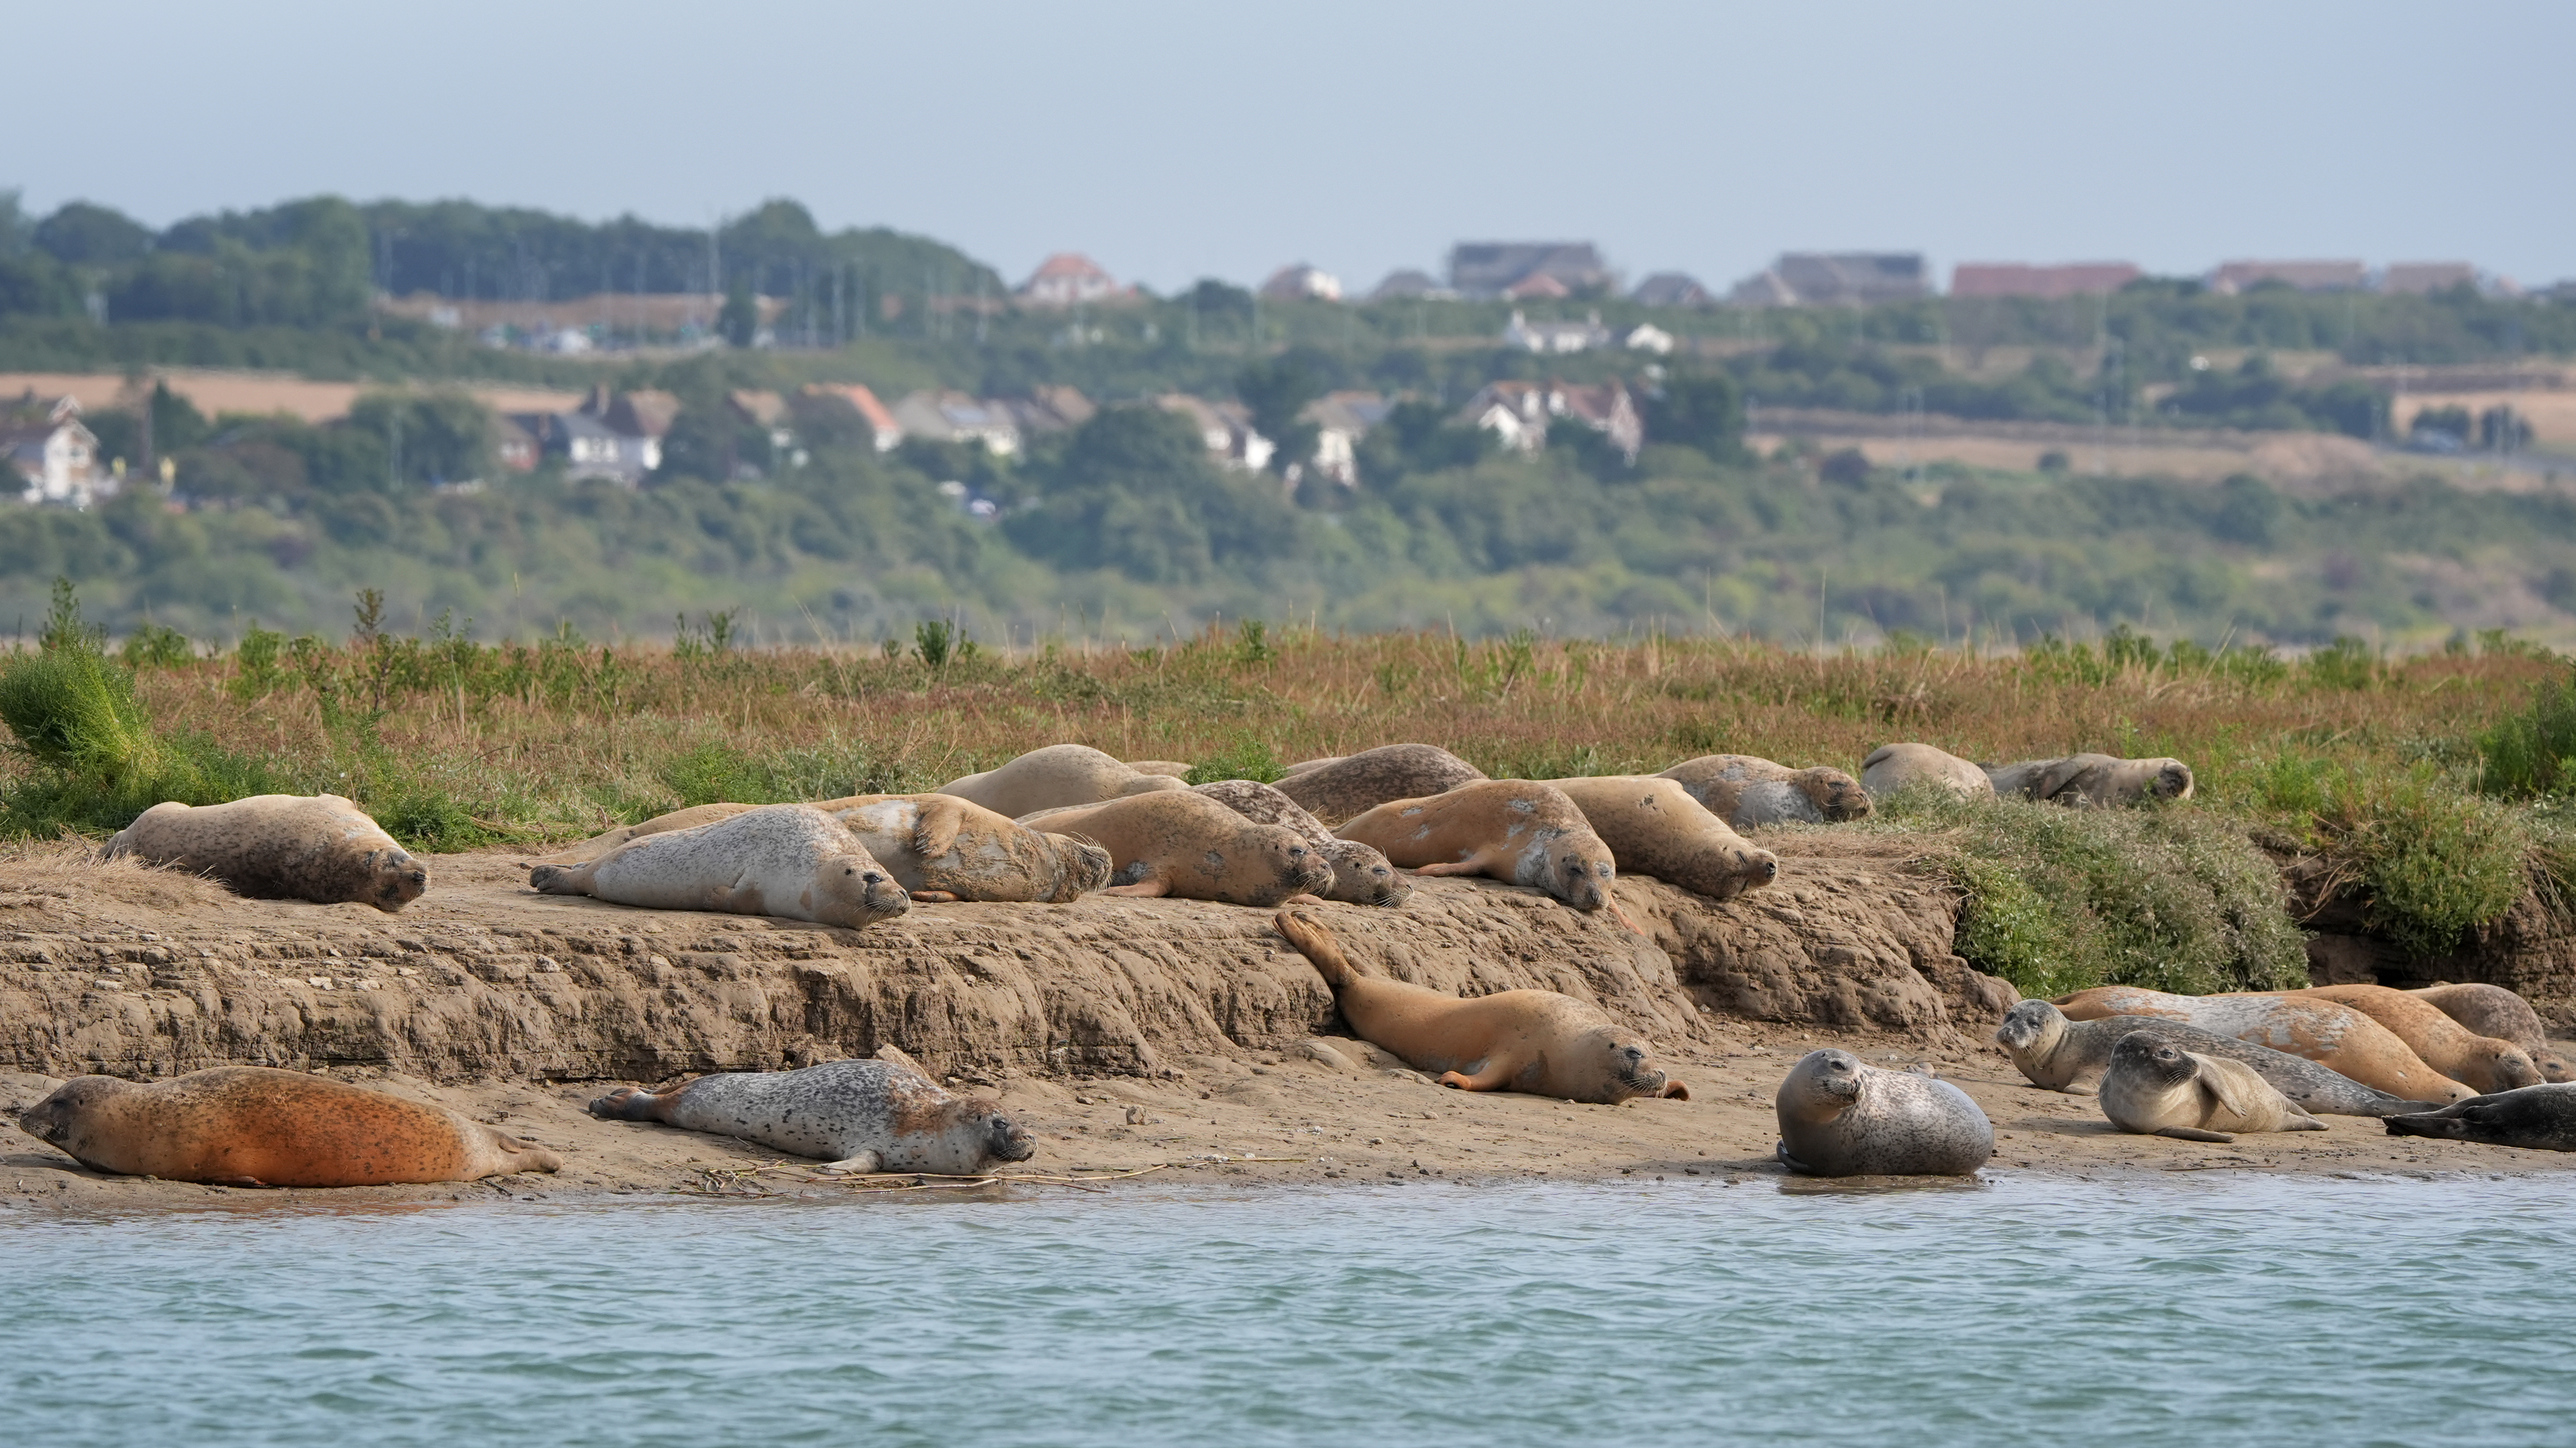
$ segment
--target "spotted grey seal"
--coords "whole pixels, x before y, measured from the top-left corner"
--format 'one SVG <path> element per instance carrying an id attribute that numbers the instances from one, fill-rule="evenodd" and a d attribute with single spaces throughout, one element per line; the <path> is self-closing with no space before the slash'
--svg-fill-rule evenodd
<path id="1" fill-rule="evenodd" d="M 2001 766 L 1982 766 L 1998 795 L 2079 807 L 2133 806 L 2151 800 L 2191 799 L 2194 789 L 2194 778 L 2188 766 L 2173 758 L 2124 759 L 2097 752 L 2059 758 L 2023 761 Z"/>
<path id="2" fill-rule="evenodd" d="M 105 853 L 109 859 L 130 855 L 145 862 L 208 875 L 242 896 L 267 899 L 299 899 L 322 903 L 363 902 L 391 914 L 424 893 L 428 885 L 427 869 L 349 799 L 334 795 L 302 796 L 267 794 L 197 808 L 173 801 L 153 805 L 108 842 Z"/>
<path id="3" fill-rule="evenodd" d="M 1034 1140 L 991 1101 L 954 1096 L 911 1067 L 884 1059 L 858 1059 L 775 1073 L 727 1073 L 704 1076 L 663 1092 L 625 1086 L 588 1104 L 591 1113 L 604 1119 L 659 1122 L 689 1130 L 732 1136 L 826 1162 L 827 1169 L 849 1172 L 916 1171 L 947 1175 L 976 1175 L 992 1161 L 1016 1162 L 1034 1155 Z"/>
<path id="4" fill-rule="evenodd" d="M 2212 1032 L 2264 1045 L 2312 1060 L 2365 1085 L 2407 1099 L 2446 1104 L 2478 1094 L 2473 1089 L 2434 1070 L 2393 1034 L 2363 1013 L 2332 1001 L 2289 995 L 2184 996 L 2133 987 L 2094 987 L 2053 1001 L 2072 1020 L 2089 1020 L 2112 1015 L 2157 1016 L 2185 1021 Z"/>
<path id="5" fill-rule="evenodd" d="M 1445 750 L 1422 742 L 1381 746 L 1355 754 L 1293 767 L 1276 785 L 1284 794 L 1333 829 L 1381 804 L 1439 794 L 1459 785 L 1487 779 L 1486 774 Z"/>
<path id="6" fill-rule="evenodd" d="M 2073 1022 L 2046 1000 L 2023 1000 L 2009 1010 L 1994 1035 L 2029 1081 L 2048 1089 L 2066 1091 L 2106 1069 L 2117 1041 L 2130 1034 L 2142 1033 L 2171 1042 L 2194 1054 L 2236 1060 L 2252 1068 L 2283 1095 L 2309 1112 L 2379 1118 L 2426 1108 L 2430 1103 L 2404 1100 L 2361 1084 L 2308 1059 L 2162 1017 L 2122 1015 Z"/>
<path id="7" fill-rule="evenodd" d="M 763 806 L 692 828 L 636 837 L 591 861 L 574 865 L 535 864 L 529 884 L 540 893 L 590 896 L 607 902 L 647 908 L 766 915 L 858 929 L 909 910 L 907 892 L 838 818 L 810 805 Z"/>
<path id="8" fill-rule="evenodd" d="M 2576 1151 L 2576 1083 L 2552 1083 L 2474 1097 L 2433 1112 L 2388 1117 L 2385 1123 L 2388 1134 L 2433 1137 L 2536 1150 Z"/>
<path id="9" fill-rule="evenodd" d="M 2249 1065 L 2222 1057 L 2199 1055 L 2146 1031 L 2130 1031 L 2116 1043 L 2101 1084 L 2100 1102 L 2106 1118 L 2125 1132 L 2229 1143 L 2236 1133 L 2323 1130 L 2327 1127 L 2285 1097 Z"/>
<path id="10" fill-rule="evenodd" d="M 1877 1069 L 1845 1051 L 1827 1048 L 1806 1054 L 1783 1079 L 1775 1103 L 1780 1133 L 1777 1156 L 1793 1172 L 1819 1176 L 1972 1174 L 1992 1156 L 1994 1127 L 1984 1113 L 1959 1087 L 1924 1074 Z"/>

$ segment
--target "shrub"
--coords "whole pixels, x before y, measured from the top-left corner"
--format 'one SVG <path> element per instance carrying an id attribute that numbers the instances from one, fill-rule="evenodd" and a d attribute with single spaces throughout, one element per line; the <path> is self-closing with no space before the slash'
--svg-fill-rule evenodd
<path id="1" fill-rule="evenodd" d="M 1219 753 L 1194 765 L 1186 777 L 1187 783 L 1194 785 L 1229 780 L 1244 779 L 1271 784 L 1284 776 L 1285 766 L 1266 742 L 1246 735 Z"/>
<path id="2" fill-rule="evenodd" d="M 2522 797 L 2557 795 L 2576 785 L 2576 774 L 2568 766 L 2576 757 L 2576 676 L 2542 682 L 2527 710 L 2502 719 L 2481 737 L 2478 744 L 2484 759 L 2479 788 L 2489 794 Z"/>
<path id="3" fill-rule="evenodd" d="M 2329 855 L 2368 893 L 2367 920 L 2416 958 L 2449 954 L 2467 929 L 2503 917 L 2523 892 L 2535 841 L 2521 817 L 2509 807 L 2458 788 L 2428 763 L 2400 775 L 2369 777 L 2347 770 L 2328 807 L 2317 812 L 2317 828 Z"/>

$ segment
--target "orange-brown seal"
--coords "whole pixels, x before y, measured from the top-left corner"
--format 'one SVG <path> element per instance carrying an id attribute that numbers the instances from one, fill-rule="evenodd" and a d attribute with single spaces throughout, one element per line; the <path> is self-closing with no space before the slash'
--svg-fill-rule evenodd
<path id="1" fill-rule="evenodd" d="M 108 842 L 108 858 L 131 855 L 146 862 L 211 876 L 238 894 L 252 898 L 308 900 L 321 903 L 364 902 L 391 914 L 422 894 L 429 884 L 426 869 L 351 801 L 336 795 L 300 796 L 271 793 L 198 808 L 172 801 L 154 805 Z"/>
<path id="2" fill-rule="evenodd" d="M 2363 1013 L 2332 1001 L 2286 995 L 2181 996 L 2136 987 L 2094 987 L 2053 1001 L 2070 1020 L 2093 1020 L 2113 1015 L 2160 1016 L 2313 1060 L 2357 1082 L 2405 1100 L 2447 1104 L 2479 1094 L 2473 1088 L 2439 1073 L 2392 1033 Z"/>
<path id="3" fill-rule="evenodd" d="M 1719 754 L 1690 759 L 1660 772 L 1660 777 L 1676 781 L 1707 809 L 1738 831 L 1775 823 L 1840 823 L 1864 818 L 1874 810 L 1869 795 L 1849 773 L 1827 767 L 1796 769 L 1754 756 Z"/>
<path id="4" fill-rule="evenodd" d="M 1140 771 L 1099 750 L 1076 744 L 1056 744 L 1026 753 L 993 770 L 955 779 L 935 792 L 962 798 L 1013 819 L 1039 811 L 1087 805 L 1146 792 L 1186 788 L 1182 780 L 1167 774 Z"/>
<path id="5" fill-rule="evenodd" d="M 1860 783 L 1873 800 L 1882 800 L 1914 783 L 1936 785 L 1968 797 L 1993 797 L 1995 786 L 1981 766 L 1923 743 L 1885 744 L 1866 757 Z"/>
<path id="6" fill-rule="evenodd" d="M 1457 786 L 1487 779 L 1482 772 L 1445 750 L 1425 743 L 1389 745 L 1293 769 L 1276 783 L 1281 792 L 1332 828 L 1385 803 L 1439 794 Z"/>
<path id="7" fill-rule="evenodd" d="M 458 1181 L 561 1167 L 559 1156 L 445 1109 L 302 1073 L 235 1065 L 205 1070 L 165 1081 L 137 1084 L 106 1076 L 76 1077 L 20 1116 L 20 1127 L 96 1170 L 184 1181 L 266 1187 L 329 1187 Z"/>
<path id="8" fill-rule="evenodd" d="M 2436 1071 L 2488 1094 L 2544 1083 L 2542 1071 L 2524 1049 L 2510 1041 L 2475 1034 L 2431 1003 L 2404 991 L 2377 985 L 2355 984 L 2309 988 L 2283 994 L 2333 1001 L 2364 1013 L 2394 1034 Z"/>
<path id="9" fill-rule="evenodd" d="M 1714 900 L 1728 900 L 1748 889 L 1770 884 L 1778 875 L 1777 856 L 1748 842 L 1723 820 L 1695 800 L 1680 782 L 1657 776 L 1597 776 L 1547 781 L 1574 801 L 1592 828 L 1610 847 L 1619 871 L 1651 876 Z"/>
<path id="10" fill-rule="evenodd" d="M 1338 827 L 1336 834 L 1377 847 L 1392 863 L 1428 876 L 1480 875 L 1539 889 L 1585 912 L 1607 908 L 1634 930 L 1611 893 L 1616 871 L 1615 854 L 1565 792 L 1544 782 L 1480 779 L 1429 797 L 1402 799 L 1377 806 Z"/>
<path id="11" fill-rule="evenodd" d="M 1255 823 L 1216 801 L 1184 788 L 1135 795 L 1088 806 L 1042 812 L 1021 822 L 1050 832 L 1075 835 L 1106 848 L 1114 864 L 1113 884 L 1103 893 L 1147 898 L 1166 896 L 1254 906 L 1276 906 L 1295 896 L 1318 894 L 1332 885 L 1332 871 L 1320 851 L 1294 831 L 1279 825 Z"/>
<path id="12" fill-rule="evenodd" d="M 2505 987 L 2484 983 L 2441 983 L 2407 992 L 2425 1000 L 2475 1034 L 2509 1041 L 2523 1048 L 2550 1083 L 2566 1082 L 2574 1075 L 2567 1060 L 2551 1042 L 2538 1015 L 2525 999 Z"/>
<path id="13" fill-rule="evenodd" d="M 2104 754 L 2090 753 L 2060 758 L 2023 761 L 2007 765 L 1982 767 L 1998 796 L 2023 798 L 2075 807 L 2127 807 L 2153 800 L 2189 799 L 2194 793 L 2194 778 L 2188 766 L 2173 758 L 2124 759 Z"/>
<path id="14" fill-rule="evenodd" d="M 1345 1021 L 1361 1039 L 1392 1053 L 1444 1085 L 1474 1091 L 1513 1091 L 1609 1105 L 1640 1095 L 1688 1099 L 1688 1089 L 1652 1065 L 1650 1043 L 1617 1025 L 1597 1008 L 1556 992 L 1522 989 L 1463 999 L 1411 984 L 1363 974 L 1351 964 L 1328 929 L 1302 913 L 1281 912 L 1276 927 L 1310 961 L 1332 991 Z"/>

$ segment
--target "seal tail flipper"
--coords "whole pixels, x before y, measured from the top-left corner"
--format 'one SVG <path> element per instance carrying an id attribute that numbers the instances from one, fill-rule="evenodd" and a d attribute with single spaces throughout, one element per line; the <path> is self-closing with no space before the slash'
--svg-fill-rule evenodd
<path id="1" fill-rule="evenodd" d="M 871 1150 L 838 1160 L 821 1164 L 815 1170 L 826 1173 L 863 1175 L 879 1172 L 881 1165 L 880 1154 Z"/>
<path id="2" fill-rule="evenodd" d="M 909 899 L 917 903 L 956 903 L 960 897 L 952 892 L 940 890 L 922 890 L 909 892 Z"/>
<path id="3" fill-rule="evenodd" d="M 538 864 L 530 868 L 529 883 L 531 888 L 540 893 L 575 895 L 589 894 L 588 861 L 578 865 Z"/>
<path id="4" fill-rule="evenodd" d="M 639 1087 L 624 1086 L 588 1103 L 587 1109 L 590 1114 L 601 1119 L 639 1121 L 660 1121 L 665 1099 Z"/>
<path id="5" fill-rule="evenodd" d="M 2204 1130 L 2197 1128 L 2175 1126 L 2160 1129 L 2152 1134 L 2178 1139 L 2229 1144 L 2236 1140 L 2233 1134 Z"/>
<path id="6" fill-rule="evenodd" d="M 1360 972 L 1352 965 L 1329 930 L 1306 915 L 1283 910 L 1274 917 L 1275 928 L 1311 963 L 1328 986 L 1337 991 L 1359 976 Z"/>

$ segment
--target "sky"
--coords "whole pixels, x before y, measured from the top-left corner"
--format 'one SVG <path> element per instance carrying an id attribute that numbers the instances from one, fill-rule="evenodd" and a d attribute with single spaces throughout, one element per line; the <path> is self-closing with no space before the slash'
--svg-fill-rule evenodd
<path id="1" fill-rule="evenodd" d="M 1591 3 L 1017 4 L 510 3 L 362 6 L 304 0 L 131 0 L 92 19 L 81 62 L 12 68 L 13 134 L 0 175 L 37 212 L 79 197 L 153 223 L 313 194 L 475 200 L 695 226 L 777 195 L 801 199 L 827 228 L 878 224 L 948 240 L 1017 279 L 1059 249 L 1087 253 L 1117 275 L 1168 292 L 1210 275 L 1249 284 L 1290 262 L 1312 262 L 1362 289 L 1398 266 L 1434 270 L 1458 239 L 1590 239 L 1630 278 L 1676 269 L 1722 287 L 1789 249 L 1922 250 L 1943 280 L 1957 261 L 2129 259 L 2159 274 L 2196 274 L 2230 257 L 2463 259 L 2529 284 L 2576 276 L 2576 190 L 2564 64 L 2576 50 L 2576 3 L 2142 3 L 1811 0 L 1796 4 Z"/>

